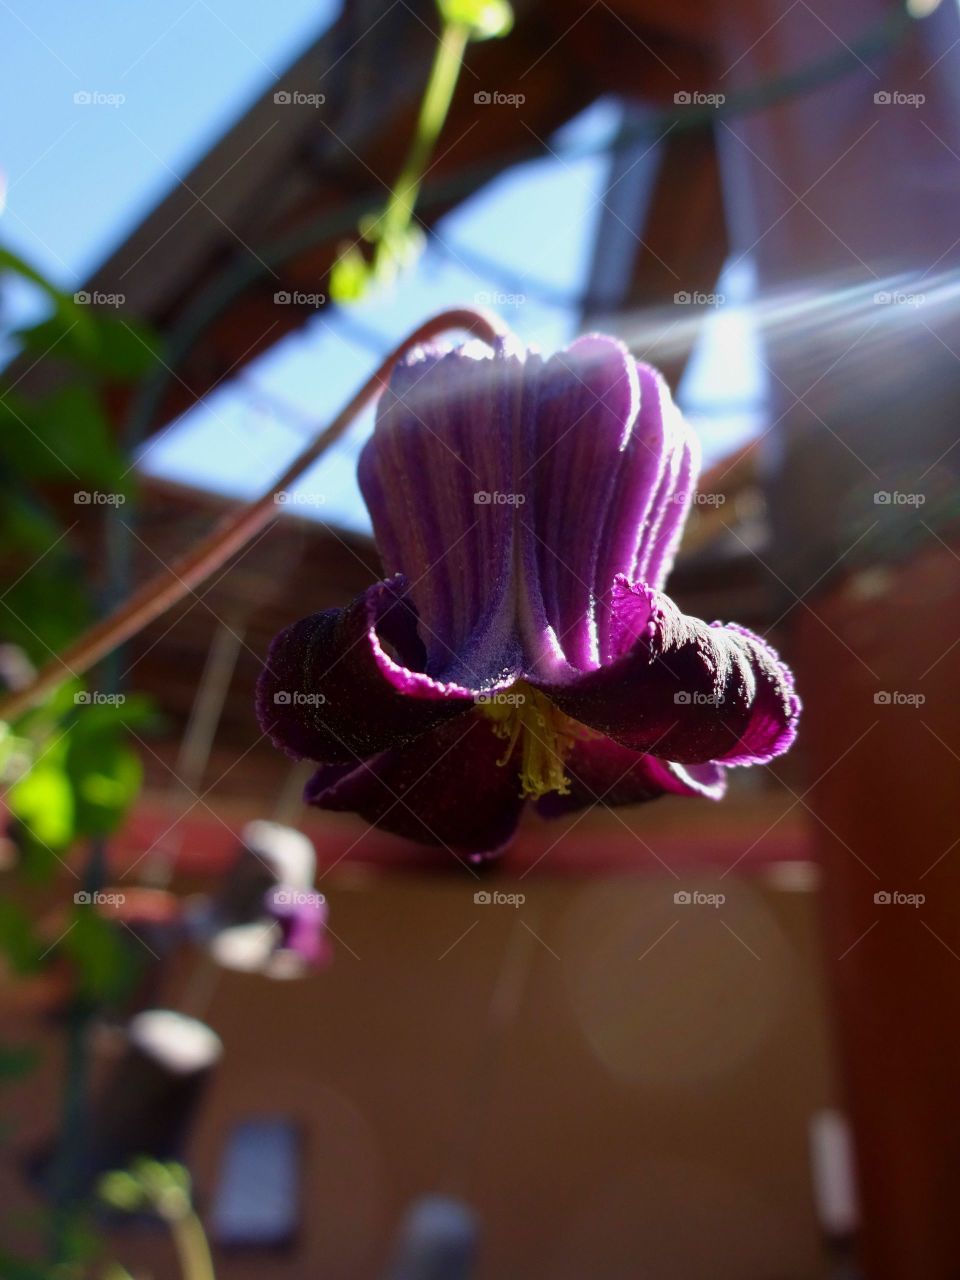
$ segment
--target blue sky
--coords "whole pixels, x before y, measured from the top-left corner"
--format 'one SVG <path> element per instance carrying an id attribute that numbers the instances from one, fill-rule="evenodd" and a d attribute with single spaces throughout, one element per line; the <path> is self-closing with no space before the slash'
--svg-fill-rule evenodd
<path id="1" fill-rule="evenodd" d="M 253 100 L 282 77 L 284 69 L 337 15 L 336 0 L 286 0 L 281 6 L 246 0 L 102 0 L 94 7 L 63 0 L 28 5 L 25 0 L 1 0 L 0 5 L 0 112 L 12 124 L 0 143 L 0 167 L 8 178 L 7 209 L 0 223 L 0 237 L 66 288 L 74 289 Z M 445 219 L 440 232 L 454 253 L 432 249 L 392 294 L 372 296 L 343 317 L 326 311 L 152 441 L 141 462 L 147 471 L 238 496 L 251 496 L 297 452 L 306 431 L 328 419 L 364 378 L 378 355 L 433 310 L 456 303 L 494 301 L 521 336 L 552 350 L 576 332 L 577 316 L 569 307 L 537 301 L 537 283 L 564 297 L 581 293 L 589 264 L 606 166 L 601 155 L 565 161 L 536 161 L 513 170 Z M 756 412 L 724 414 L 722 403 L 756 402 L 763 393 L 744 333 L 744 316 L 718 312 L 707 324 L 715 340 L 701 345 L 684 390 L 691 403 L 709 411 L 702 433 L 708 456 L 721 452 L 756 427 Z M 305 479 L 302 489 L 317 501 L 304 511 L 341 526 L 367 527 L 352 471 L 365 424 L 361 425 Z M 599 103 L 553 142 L 557 149 L 610 138 L 619 119 L 614 104 Z M 498 261 L 524 298 L 511 303 L 502 285 L 458 261 L 457 253 L 471 250 Z M 5 297 L 7 313 L 29 314 L 32 299 L 15 291 Z M 741 270 L 725 291 L 749 290 L 749 273 Z M 76 93 L 100 95 L 100 102 L 77 104 Z"/>

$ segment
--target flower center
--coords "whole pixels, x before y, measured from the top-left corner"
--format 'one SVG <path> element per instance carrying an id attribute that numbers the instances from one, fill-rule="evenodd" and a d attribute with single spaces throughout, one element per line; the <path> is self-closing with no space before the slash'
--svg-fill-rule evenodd
<path id="1" fill-rule="evenodd" d="M 509 743 L 498 765 L 505 766 L 518 748 L 521 753 L 520 764 L 521 795 L 534 800 L 554 791 L 562 795 L 570 794 L 570 780 L 565 771 L 564 760 L 579 736 L 577 723 L 558 710 L 543 693 L 523 681 L 519 681 L 506 690 L 486 695 L 477 704 L 481 713 L 493 722 L 494 733 Z"/>

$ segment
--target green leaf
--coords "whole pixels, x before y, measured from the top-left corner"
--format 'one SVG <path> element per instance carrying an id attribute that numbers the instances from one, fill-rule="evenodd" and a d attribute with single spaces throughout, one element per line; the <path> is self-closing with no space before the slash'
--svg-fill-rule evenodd
<path id="1" fill-rule="evenodd" d="M 143 694 L 124 694 L 110 700 L 85 700 L 86 696 L 77 683 L 71 682 L 74 686 L 69 701 L 78 708 L 78 726 L 83 734 L 92 736 L 108 732 L 112 730 L 137 726 L 155 727 L 158 722 L 157 712 L 150 698 Z"/>
<path id="2" fill-rule="evenodd" d="M 58 289 L 40 272 L 25 260 L 10 250 L 0 247 L 0 272 L 8 271 L 18 275 L 36 285 L 55 301 L 66 303 L 68 297 Z"/>
<path id="3" fill-rule="evenodd" d="M 115 1260 L 109 1260 L 104 1265 L 103 1276 L 102 1280 L 134 1280 L 134 1278 L 128 1270 L 120 1263 Z"/>
<path id="4" fill-rule="evenodd" d="M 97 1185 L 97 1190 L 101 1199 L 111 1207 L 122 1212 L 133 1213 L 142 1209 L 146 1203 L 146 1196 L 143 1188 L 138 1180 L 127 1171 L 115 1170 L 102 1175 Z"/>
<path id="5" fill-rule="evenodd" d="M 0 949 L 15 973 L 24 974 L 34 972 L 39 966 L 42 954 L 42 949 L 35 935 L 31 918 L 20 906 L 7 899 L 0 899 Z"/>
<path id="6" fill-rule="evenodd" d="M 22 776 L 29 768 L 33 753 L 33 744 L 31 740 L 16 733 L 10 724 L 0 721 L 0 784 L 8 786 Z"/>
<path id="7" fill-rule="evenodd" d="M 21 1078 L 34 1070 L 39 1061 L 39 1053 L 37 1049 L 31 1046 L 16 1046 L 0 1045 L 0 1080 L 11 1080 Z"/>
<path id="8" fill-rule="evenodd" d="M 64 387 L 35 407 L 35 420 L 47 450 L 47 456 L 56 455 L 73 478 L 80 481 L 105 485 L 115 492 L 125 494 L 129 483 L 123 474 L 128 470 L 95 390 L 81 383 Z"/>
<path id="9" fill-rule="evenodd" d="M 331 269 L 328 286 L 330 297 L 333 302 L 341 304 L 357 301 L 363 297 L 369 285 L 371 276 L 370 268 L 361 250 L 355 244 L 341 253 Z"/>
<path id="10" fill-rule="evenodd" d="M 141 323 L 121 317 L 98 313 L 98 345 L 94 368 L 104 376 L 131 382 L 142 377 L 159 362 L 162 349 L 160 339 Z"/>
<path id="11" fill-rule="evenodd" d="M 7 249 L 0 247 L 0 273 L 11 272 L 33 284 L 43 292 L 53 305 L 56 330 L 48 335 L 47 346 L 39 352 L 45 354 L 47 350 L 69 338 L 71 349 L 82 355 L 94 352 L 96 345 L 94 325 L 88 309 L 77 305 L 73 297 L 63 292 L 23 258 Z"/>
<path id="12" fill-rule="evenodd" d="M 43 500 L 18 484 L 0 489 L 0 544 L 32 552 L 47 553 L 63 531 L 52 511 Z"/>
<path id="13" fill-rule="evenodd" d="M 413 265 L 422 252 L 425 239 L 419 226 L 409 224 L 401 227 L 386 227 L 377 249 L 374 265 L 374 275 L 378 283 L 385 285 L 391 285 L 403 271 Z"/>
<path id="14" fill-rule="evenodd" d="M 0 1256 L 0 1280 L 57 1280 L 58 1270 L 49 1264 L 41 1264 L 3 1252 Z"/>
<path id="15" fill-rule="evenodd" d="M 31 403 L 8 396 L 0 404 L 0 457 L 17 476 L 41 481 L 52 480 L 72 483 L 78 488 L 99 484 L 124 495 L 130 484 L 123 477 L 128 468 L 119 450 L 96 393 L 90 386 L 74 384 L 62 388 L 42 401 Z"/>
<path id="16" fill-rule="evenodd" d="M 76 968 L 80 993 L 85 998 L 96 1003 L 120 999 L 132 989 L 137 980 L 140 966 L 128 935 L 122 934 L 119 929 L 90 906 L 82 905 L 76 908 L 72 926 L 57 946 L 71 958 Z"/>
<path id="17" fill-rule="evenodd" d="M 72 787 L 64 767 L 67 754 L 65 735 L 45 748 L 26 773 L 11 787 L 7 797 L 7 803 L 13 817 L 25 826 L 31 837 L 54 852 L 64 850 L 73 839 L 75 805 Z"/>
<path id="18" fill-rule="evenodd" d="M 123 739 L 120 726 L 113 717 L 122 710 L 101 706 L 89 708 L 92 713 L 79 716 L 71 731 L 65 760 L 66 774 L 73 798 L 73 818 L 75 835 L 98 836 L 110 834 L 118 828 L 137 795 L 142 781 L 142 763 L 140 757 Z"/>
<path id="19" fill-rule="evenodd" d="M 97 358 L 98 342 L 94 319 L 88 308 L 78 309 L 67 299 L 62 307 L 35 324 L 13 331 L 10 336 L 20 345 L 21 355 L 37 360 L 54 360 L 92 369 Z"/>
<path id="20" fill-rule="evenodd" d="M 161 342 L 144 324 L 106 312 L 83 307 L 85 324 L 78 330 L 73 319 L 57 313 L 32 326 L 14 331 L 12 337 L 19 342 L 23 352 L 34 357 L 64 360 L 97 377 L 127 382 L 136 380 L 150 370 L 160 359 Z"/>
<path id="21" fill-rule="evenodd" d="M 35 663 L 43 663 L 78 635 L 90 616 L 90 605 L 85 584 L 73 557 L 61 558 L 55 551 L 29 568 L 17 582 L 13 573 L 14 584 L 0 599 L 0 639 L 19 645 Z"/>

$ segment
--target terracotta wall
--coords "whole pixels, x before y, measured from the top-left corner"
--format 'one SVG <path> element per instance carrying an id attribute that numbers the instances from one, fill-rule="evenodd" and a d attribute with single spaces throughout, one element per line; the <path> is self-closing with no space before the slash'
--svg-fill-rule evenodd
<path id="1" fill-rule="evenodd" d="M 823 1275 L 807 1169 L 807 1123 L 812 1113 L 833 1099 L 813 892 L 779 890 L 763 879 L 691 872 L 680 882 L 669 876 L 487 882 L 486 887 L 527 895 L 522 907 L 474 903 L 472 880 L 381 876 L 357 871 L 326 881 L 337 939 L 334 967 L 305 981 L 284 983 L 225 973 L 212 990 L 183 961 L 171 968 L 164 998 L 205 1016 L 223 1038 L 226 1055 L 199 1117 L 191 1154 L 202 1202 L 208 1204 L 224 1139 L 234 1121 L 255 1114 L 283 1114 L 302 1124 L 304 1139 L 302 1230 L 298 1248 L 286 1256 L 223 1254 L 216 1259 L 221 1280 L 270 1275 L 280 1280 L 359 1280 L 378 1276 L 405 1205 L 422 1193 L 439 1190 L 466 1196 L 484 1220 L 480 1276 L 488 1280 L 583 1280 L 586 1276 L 655 1280 L 736 1280 Z M 176 1264 L 162 1236 L 141 1230 L 116 1236 L 116 1248 L 137 1276 L 176 1277 Z M 19 1091 L 19 1146 L 49 1128 L 55 1061 Z M 8 1215 L 22 1219 L 23 1195 L 8 1168 L 1 1188 Z M 721 907 L 674 903 L 677 888 L 726 895 Z"/>

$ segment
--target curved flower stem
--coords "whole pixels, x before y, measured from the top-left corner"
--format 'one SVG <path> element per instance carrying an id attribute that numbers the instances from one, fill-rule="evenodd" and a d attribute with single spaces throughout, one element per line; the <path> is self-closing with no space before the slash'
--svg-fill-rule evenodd
<path id="1" fill-rule="evenodd" d="M 275 495 L 287 489 L 343 435 L 355 417 L 373 401 L 385 385 L 394 366 L 412 348 L 449 330 L 461 329 L 492 345 L 510 332 L 497 317 L 479 309 L 467 307 L 442 311 L 410 333 L 387 357 L 330 424 L 313 439 L 260 498 L 227 514 L 206 538 L 131 595 L 122 605 L 88 630 L 41 669 L 30 683 L 0 701 L 0 720 L 12 720 L 69 677 L 77 677 L 180 600 L 244 546 L 266 525 L 276 510 Z"/>

